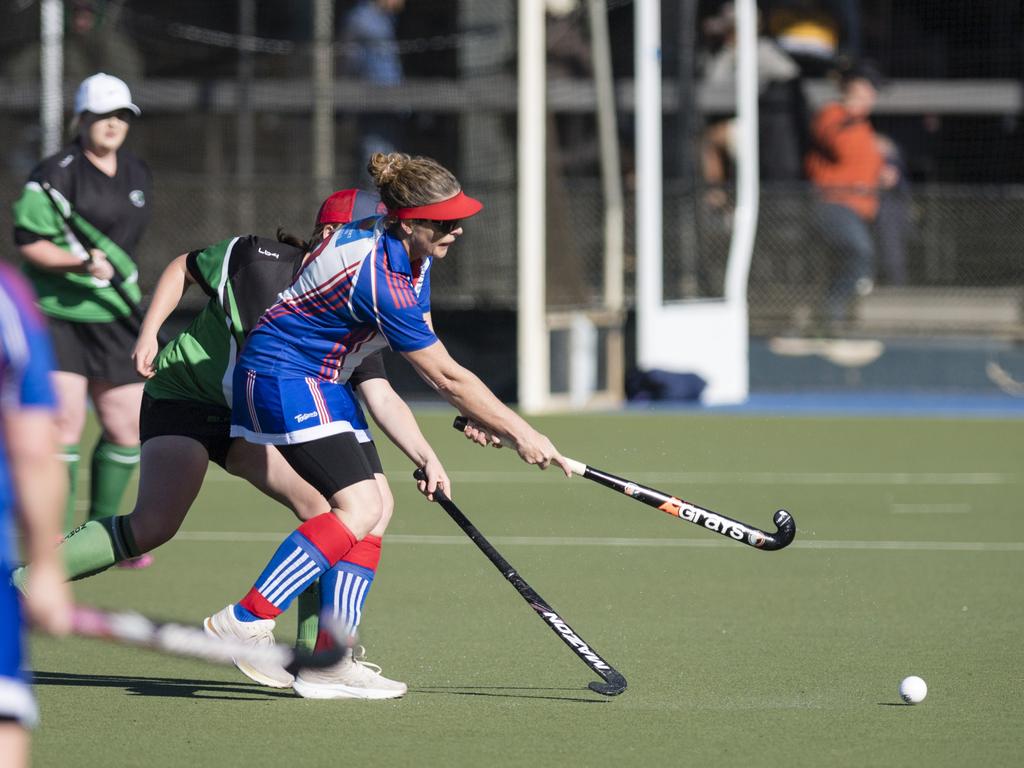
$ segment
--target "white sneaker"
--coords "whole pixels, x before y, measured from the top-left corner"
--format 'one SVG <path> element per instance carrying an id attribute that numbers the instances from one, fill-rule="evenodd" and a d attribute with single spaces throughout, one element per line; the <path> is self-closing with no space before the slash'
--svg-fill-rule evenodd
<path id="1" fill-rule="evenodd" d="M 384 677 L 379 666 L 364 660 L 365 649 L 358 645 L 353 652 L 349 652 L 343 660 L 332 666 L 321 669 L 301 669 L 292 686 L 295 692 L 304 698 L 325 699 L 387 699 L 400 697 L 406 693 L 408 687 L 405 683 Z"/>
<path id="2" fill-rule="evenodd" d="M 203 626 L 206 633 L 210 636 L 237 641 L 254 646 L 272 646 L 277 642 L 272 632 L 276 621 L 268 619 L 245 622 L 239 620 L 235 617 L 233 604 L 204 619 Z M 234 660 L 235 665 L 242 673 L 259 684 L 276 688 L 287 688 L 292 686 L 295 677 L 281 666 L 270 663 L 255 664 L 249 661 Z"/>

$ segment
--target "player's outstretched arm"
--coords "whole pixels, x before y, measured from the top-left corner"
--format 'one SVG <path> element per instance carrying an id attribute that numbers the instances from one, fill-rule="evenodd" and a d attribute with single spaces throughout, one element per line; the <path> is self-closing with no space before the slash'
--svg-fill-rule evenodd
<path id="1" fill-rule="evenodd" d="M 182 254 L 169 263 L 161 275 L 154 290 L 152 298 L 142 323 L 132 355 L 138 373 L 146 378 L 151 378 L 155 373 L 152 363 L 159 351 L 158 333 L 163 324 L 177 306 L 188 287 L 194 282 L 187 268 L 187 254 Z"/>
<path id="2" fill-rule="evenodd" d="M 423 468 L 427 480 L 418 482 L 419 489 L 432 501 L 434 491 L 440 486 L 449 497 L 452 497 L 451 482 L 435 452 L 421 431 L 413 413 L 405 402 L 395 391 L 386 378 L 373 378 L 359 384 L 358 391 L 378 426 L 398 448 L 402 450 L 417 467 Z"/>
<path id="3" fill-rule="evenodd" d="M 567 476 L 571 476 L 572 468 L 547 437 L 537 431 L 521 417 L 501 402 L 477 376 L 451 358 L 443 344 L 439 341 L 423 349 L 403 354 L 425 380 L 461 413 L 476 422 L 491 434 L 507 437 L 524 462 L 546 469 L 551 463 L 557 464 Z"/>
<path id="4" fill-rule="evenodd" d="M 32 565 L 25 603 L 30 618 L 35 625 L 55 634 L 67 634 L 71 625 L 71 595 L 58 549 L 53 545 L 60 537 L 60 526 L 67 487 L 67 474 L 57 457 L 56 426 L 51 412 L 41 408 L 9 409 L 4 415 L 4 436 L 12 481 L 14 485 L 18 520 L 25 537 L 25 552 Z"/>

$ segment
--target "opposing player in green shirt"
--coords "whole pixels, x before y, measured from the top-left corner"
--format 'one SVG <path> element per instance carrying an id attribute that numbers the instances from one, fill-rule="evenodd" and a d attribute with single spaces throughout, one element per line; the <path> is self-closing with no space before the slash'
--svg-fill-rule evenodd
<path id="1" fill-rule="evenodd" d="M 287 506 L 303 521 L 329 510 L 328 501 L 294 472 L 276 448 L 230 438 L 230 387 L 235 359 L 246 334 L 298 271 L 310 246 L 279 231 L 278 241 L 247 234 L 178 257 L 162 272 L 132 355 L 140 374 L 147 377 L 141 415 L 142 455 L 138 500 L 131 514 L 88 523 L 71 532 L 61 545 L 70 578 L 77 579 L 98 573 L 121 560 L 141 555 L 174 537 L 199 491 L 211 460 Z M 393 508 L 393 500 L 372 440 L 362 446 L 388 505 L 385 517 L 330 574 L 330 585 L 321 584 L 320 597 L 305 594 L 300 602 L 300 641 L 306 644 L 331 642 L 316 632 L 316 616 L 323 612 L 355 631 L 380 558 L 382 538 Z M 408 406 L 390 387 L 379 354 L 368 358 L 353 375 L 353 383 L 379 426 L 417 466 L 428 467 L 451 485 L 434 451 L 422 435 Z M 331 674 L 332 684 L 312 689 L 317 698 L 390 698 L 404 694 L 406 684 L 383 677 L 376 666 L 349 656 Z M 362 191 L 342 190 L 327 199 L 319 212 L 312 240 L 317 244 L 341 224 L 376 209 L 377 196 Z M 156 333 L 192 283 L 197 285 L 211 298 L 189 326 L 158 352 Z M 253 680 L 274 687 L 290 687 L 294 678 L 283 669 L 239 663 L 239 669 Z M 27 571 L 20 569 L 15 580 L 22 581 Z"/>

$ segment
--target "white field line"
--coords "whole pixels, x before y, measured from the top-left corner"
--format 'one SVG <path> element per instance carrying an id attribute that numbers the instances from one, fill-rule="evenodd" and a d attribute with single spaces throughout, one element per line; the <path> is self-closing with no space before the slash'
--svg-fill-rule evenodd
<path id="1" fill-rule="evenodd" d="M 737 472 L 717 471 L 693 472 L 635 471 L 618 470 L 616 474 L 633 481 L 646 484 L 660 484 L 808 485 L 863 486 L 896 485 L 930 485 L 943 486 L 1024 484 L 1024 473 L 974 472 L 956 473 L 934 472 L 868 472 L 864 473 L 824 472 Z M 556 468 L 543 473 L 533 470 L 525 469 L 521 471 L 455 471 L 450 473 L 454 483 L 479 484 L 491 483 L 520 484 L 550 483 L 562 476 Z M 207 474 L 206 482 L 227 482 L 240 480 L 222 471 Z M 410 479 L 411 473 L 390 472 L 386 475 L 391 482 L 403 482 Z"/>
<path id="2" fill-rule="evenodd" d="M 663 538 L 565 537 L 494 536 L 488 539 L 497 546 L 572 546 L 660 548 L 693 548 L 728 547 L 738 550 L 747 549 L 735 543 L 715 538 L 699 539 Z M 790 545 L 792 549 L 932 551 L 1024 552 L 1024 542 L 863 541 L 825 540 L 797 540 Z M 209 543 L 238 542 L 280 542 L 288 533 L 220 531 L 181 531 L 176 535 L 175 540 Z M 438 545 L 470 545 L 469 539 L 462 535 L 430 535 L 386 534 L 387 544 Z"/>
<path id="3" fill-rule="evenodd" d="M 892 503 L 890 510 L 892 514 L 967 514 L 971 512 L 972 508 L 970 504 L 962 503 Z"/>

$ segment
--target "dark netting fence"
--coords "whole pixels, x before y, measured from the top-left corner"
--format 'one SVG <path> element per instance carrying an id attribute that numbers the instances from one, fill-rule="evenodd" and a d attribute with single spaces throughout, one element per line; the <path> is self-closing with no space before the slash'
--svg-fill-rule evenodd
<path id="1" fill-rule="evenodd" d="M 467 230 L 456 259 L 435 274 L 435 305 L 442 309 L 486 306 L 515 307 L 515 0 L 412 3 L 394 16 L 395 38 L 382 34 L 377 19 L 353 18 L 361 3 L 176 0 L 172 2 L 65 2 L 64 103 L 67 123 L 77 82 L 98 70 L 124 78 L 144 113 L 132 126 L 127 146 L 148 162 L 154 173 L 154 216 L 137 256 L 144 284 L 150 286 L 169 258 L 242 231 L 271 234 L 280 226 L 305 237 L 320 200 L 334 188 L 370 184 L 364 170 L 369 150 L 389 148 L 433 156 L 456 171 L 467 190 L 486 201 L 486 209 Z M 0 7 L 0 127 L 6 139 L 0 160 L 0 182 L 7 191 L 0 226 L 10 232 L 10 206 L 40 154 L 40 3 L 27 0 Z M 326 6 L 333 15 L 330 57 L 334 107 L 329 140 L 318 134 L 314 18 Z M 10 244 L 3 257 L 15 258 Z"/>
<path id="2" fill-rule="evenodd" d="M 65 0 L 65 107 L 82 77 L 100 70 L 125 78 L 144 114 L 132 127 L 129 146 L 153 168 L 155 216 L 137 256 L 148 287 L 169 258 L 242 231 L 307 233 L 319 200 L 333 188 L 362 184 L 367 148 L 389 146 L 430 155 L 456 170 L 467 189 L 487 203 L 448 262 L 434 274 L 438 309 L 516 307 L 516 0 L 437 0 L 406 3 L 395 17 L 395 39 L 377 38 L 353 21 L 354 0 L 289 2 L 254 0 L 212 3 L 201 0 Z M 834 93 L 826 65 L 845 53 L 871 56 L 887 78 L 872 120 L 900 154 L 903 182 L 885 195 L 894 224 L 876 237 L 895 237 L 895 245 L 878 245 L 873 290 L 862 296 L 849 322 L 857 328 L 906 332 L 966 331 L 1023 334 L 1021 299 L 1024 196 L 1024 130 L 1021 123 L 1022 15 L 1019 2 L 945 3 L 886 0 L 761 3 L 763 28 L 779 51 L 764 51 L 761 90 L 761 212 L 750 282 L 750 315 L 754 334 L 812 330 L 837 259 L 813 226 L 813 197 L 802 172 L 809 120 Z M 664 0 L 665 297 L 678 299 L 720 296 L 731 234 L 733 193 L 729 123 L 733 108 L 728 51 L 728 13 L 715 0 Z M 550 307 L 584 307 L 599 304 L 602 280 L 603 212 L 587 2 L 549 3 L 548 275 Z M 7 192 L 0 225 L 10 231 L 9 207 L 40 153 L 39 1 L 13 0 L 0 6 L 0 117 L 0 181 Z M 608 2 L 626 201 L 626 302 L 633 286 L 633 4 L 628 0 Z M 314 19 L 326 10 L 333 15 L 330 53 L 333 102 L 328 140 L 319 121 Z M 819 30 L 811 41 L 798 38 L 807 28 Z"/>
<path id="3" fill-rule="evenodd" d="M 995 2 L 983 4 L 877 2 L 761 2 L 759 137 L 761 182 L 760 216 L 748 290 L 752 334 L 820 333 L 838 330 L 821 323 L 829 289 L 842 257 L 824 238 L 815 221 L 816 194 L 806 178 L 803 159 L 813 146 L 809 130 L 817 110 L 839 95 L 832 71 L 836 62 L 872 60 L 883 78 L 872 122 L 899 173 L 898 184 L 881 192 L 879 213 L 870 226 L 874 247 L 871 281 L 838 329 L 847 333 L 980 334 L 1024 335 L 1024 227 L 1024 131 L 1021 90 L 1024 67 L 1024 13 L 1019 2 Z M 666 105 L 665 296 L 669 299 L 720 297 L 731 236 L 735 177 L 729 124 L 734 114 L 731 18 L 725 3 L 683 2 L 666 11 L 665 42 Z M 671 136 L 685 139 L 673 147 Z"/>

